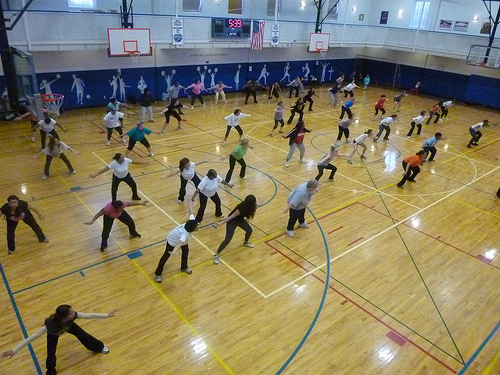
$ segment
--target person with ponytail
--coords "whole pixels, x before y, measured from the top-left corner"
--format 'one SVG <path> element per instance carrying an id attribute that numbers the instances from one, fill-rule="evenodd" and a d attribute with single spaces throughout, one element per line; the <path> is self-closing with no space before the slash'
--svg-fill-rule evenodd
<path id="1" fill-rule="evenodd" d="M 179 162 L 178 171 L 173 172 L 163 178 L 173 177 L 172 176 L 176 175 L 180 176 L 180 186 L 178 199 L 178 203 L 184 202 L 186 191 L 186 187 L 189 181 L 192 181 L 196 189 L 200 183 L 200 179 L 195 171 L 195 166 L 203 164 L 208 161 L 204 161 L 197 163 L 191 162 L 189 158 L 183 157 Z"/>
<path id="2" fill-rule="evenodd" d="M 78 153 L 69 146 L 57 138 L 50 136 L 48 146 L 39 152 L 34 158 L 38 157 L 42 153 L 46 153 L 46 161 L 44 169 L 44 173 L 42 176 L 43 181 L 49 177 L 49 172 L 52 161 L 54 157 L 59 157 L 66 165 L 70 172 L 70 173 L 75 174 L 76 172 L 71 163 L 64 153 L 64 151 L 71 150 L 74 154 Z"/>
<path id="3" fill-rule="evenodd" d="M 59 336 L 67 332 L 73 335 L 89 350 L 95 353 L 109 354 L 109 350 L 102 342 L 91 335 L 74 322 L 77 318 L 82 319 L 103 319 L 115 316 L 116 310 L 104 314 L 100 313 L 83 313 L 74 311 L 70 305 L 60 305 L 50 317 L 46 318 L 41 328 L 10 350 L 2 353 L 1 357 L 12 357 L 23 348 L 47 332 L 47 357 L 46 361 L 47 375 L 56 375 L 56 352 Z"/>

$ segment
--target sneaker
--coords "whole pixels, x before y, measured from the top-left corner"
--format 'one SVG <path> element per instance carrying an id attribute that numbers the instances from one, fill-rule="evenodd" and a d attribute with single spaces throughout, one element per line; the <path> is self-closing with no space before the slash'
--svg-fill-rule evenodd
<path id="1" fill-rule="evenodd" d="M 48 176 L 44 174 L 42 176 L 42 180 L 46 180 L 49 176 Z"/>
<path id="2" fill-rule="evenodd" d="M 35 136 L 31 137 L 31 142 L 35 142 L 35 137 L 33 137 Z"/>
<path id="3" fill-rule="evenodd" d="M 362 155 L 360 157 L 361 159 L 365 160 L 368 158 Z"/>
<path id="4" fill-rule="evenodd" d="M 299 163 L 304 163 L 306 162 L 302 159 L 304 158 L 299 158 Z"/>
<path id="5" fill-rule="evenodd" d="M 351 141 L 347 140 L 344 142 L 347 144 L 351 143 Z"/>
<path id="6" fill-rule="evenodd" d="M 109 348 L 105 346 L 104 346 L 101 352 L 103 354 L 108 354 L 109 352 Z"/>
<path id="7" fill-rule="evenodd" d="M 294 231 L 292 230 L 287 230 L 286 233 L 289 237 L 294 238 Z"/>
<path id="8" fill-rule="evenodd" d="M 225 103 L 227 103 L 227 100 L 222 101 Z"/>
<path id="9" fill-rule="evenodd" d="M 470 144 L 474 145 L 478 145 L 478 143 L 477 142 L 473 142 Z"/>
<path id="10" fill-rule="evenodd" d="M 347 161 L 349 164 L 353 164 L 351 160 L 347 160 Z"/>
<path id="11" fill-rule="evenodd" d="M 110 141 L 107 141 L 106 144 L 108 146 L 110 146 Z"/>
<path id="12" fill-rule="evenodd" d="M 340 147 L 338 143 L 335 143 L 335 147 Z"/>
<path id="13" fill-rule="evenodd" d="M 283 133 L 283 131 L 281 130 L 279 130 L 279 133 Z"/>
<path id="14" fill-rule="evenodd" d="M 429 159 L 428 162 L 435 162 L 435 160 L 433 159 Z"/>
<path id="15" fill-rule="evenodd" d="M 472 148 L 472 147 L 469 143 L 467 146 L 468 148 Z"/>
<path id="16" fill-rule="evenodd" d="M 334 182 L 338 181 L 334 178 L 330 179 L 328 179 L 327 182 Z"/>
<path id="17" fill-rule="evenodd" d="M 412 137 L 408 135 L 407 137 L 408 139 Z"/>
<path id="18" fill-rule="evenodd" d="M 219 102 L 217 101 L 213 102 L 216 104 Z"/>
<path id="19" fill-rule="evenodd" d="M 157 283 L 161 283 L 162 281 L 162 276 L 160 275 L 156 275 L 155 278 L 155 282 Z"/>
<path id="20" fill-rule="evenodd" d="M 46 237 L 44 240 L 40 241 L 42 243 L 49 243 L 49 241 Z"/>
<path id="21" fill-rule="evenodd" d="M 309 111 L 313 111 L 313 109 L 309 109 Z"/>
<path id="22" fill-rule="evenodd" d="M 404 187 L 403 186 L 398 184 L 397 186 L 398 188 L 403 189 Z"/>
<path id="23" fill-rule="evenodd" d="M 188 268 L 181 269 L 181 271 L 186 273 L 187 274 L 192 274 L 192 270 L 188 267 Z"/>
<path id="24" fill-rule="evenodd" d="M 250 248 L 254 248 L 255 246 L 255 245 L 249 242 L 245 242 L 244 241 L 243 246 Z"/>
<path id="25" fill-rule="evenodd" d="M 107 246 L 103 247 L 102 248 L 101 246 L 100 251 L 103 252 L 107 249 Z"/>
<path id="26" fill-rule="evenodd" d="M 206 105 L 204 104 L 202 104 L 202 107 L 206 107 Z"/>
<path id="27" fill-rule="evenodd" d="M 156 155 L 154 153 L 150 153 L 149 155 L 150 157 L 154 157 Z"/>
<path id="28" fill-rule="evenodd" d="M 289 167 L 289 163 L 287 162 L 285 162 L 284 166 L 288 168 Z"/>
<path id="29" fill-rule="evenodd" d="M 214 265 L 215 263 L 216 265 L 219 264 L 220 258 L 219 254 L 215 254 L 213 258 Z"/>
<path id="30" fill-rule="evenodd" d="M 133 238 L 141 238 L 141 235 L 139 233 L 135 232 L 135 233 L 129 235 Z"/>
<path id="31" fill-rule="evenodd" d="M 382 140 L 387 141 L 389 140 L 389 138 L 385 138 Z"/>
<path id="32" fill-rule="evenodd" d="M 407 179 L 408 182 L 416 182 L 416 180 L 412 179 Z"/>
<path id="33" fill-rule="evenodd" d="M 134 196 L 133 195 L 132 200 L 137 200 L 138 201 L 142 199 L 138 196 Z"/>
<path id="34" fill-rule="evenodd" d="M 150 119 L 149 122 L 154 122 L 154 120 Z"/>
<path id="35" fill-rule="evenodd" d="M 76 170 L 74 170 L 70 172 L 72 174 L 76 174 L 77 173 Z"/>
<path id="36" fill-rule="evenodd" d="M 246 180 L 248 178 L 246 176 L 242 177 L 240 175 L 240 179 L 242 179 Z"/>
<path id="37" fill-rule="evenodd" d="M 223 214 L 219 215 L 221 216 L 216 216 L 220 219 L 224 219 L 225 217 L 225 215 Z"/>
<path id="38" fill-rule="evenodd" d="M 222 144 L 223 147 L 225 147 L 227 143 L 225 142 L 227 141 L 223 141 Z"/>
<path id="39" fill-rule="evenodd" d="M 374 143 L 377 143 L 377 139 L 375 137 L 373 140 Z"/>
<path id="40" fill-rule="evenodd" d="M 192 105 L 189 107 L 192 109 L 195 107 Z"/>
<path id="41" fill-rule="evenodd" d="M 16 251 L 14 250 L 8 250 L 8 254 L 10 255 L 14 253 Z"/>
<path id="42" fill-rule="evenodd" d="M 184 201 L 179 199 L 176 201 L 180 204 L 184 203 L 182 202 Z"/>
<path id="43" fill-rule="evenodd" d="M 309 226 L 305 221 L 304 223 L 300 223 L 299 226 L 300 228 L 307 229 L 309 228 Z"/>
<path id="44" fill-rule="evenodd" d="M 273 133 L 270 133 L 269 136 L 272 137 L 273 137 Z"/>

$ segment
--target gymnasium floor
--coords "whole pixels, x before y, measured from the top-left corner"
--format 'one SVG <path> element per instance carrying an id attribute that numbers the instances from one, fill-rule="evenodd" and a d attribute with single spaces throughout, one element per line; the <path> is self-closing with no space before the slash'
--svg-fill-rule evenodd
<path id="1" fill-rule="evenodd" d="M 411 118 L 438 101 L 424 96 L 407 95 L 388 142 L 368 143 L 367 162 L 349 165 L 344 158 L 333 160 L 338 169 L 337 182 L 328 183 L 326 173 L 305 217 L 312 227 L 298 230 L 294 239 L 286 237 L 286 197 L 291 189 L 316 176 L 316 163 L 327 151 L 337 136 L 338 110 L 327 107 L 327 87 L 319 89 L 313 112 L 305 112 L 305 123 L 314 132 L 306 134 L 306 164 L 299 164 L 296 155 L 289 168 L 283 166 L 289 143 L 278 135 L 269 137 L 275 105 L 260 95 L 259 104 L 243 105 L 243 94 L 229 95 L 228 103 L 215 105 L 209 96 L 206 108 L 185 109 L 185 130 L 177 131 L 171 122 L 167 135 L 149 135 L 155 158 L 147 158 L 144 147 L 138 145 L 131 157 L 150 161 L 129 167 L 148 206 L 128 208 L 143 238 L 130 240 L 125 226 L 116 220 L 107 252 L 99 253 L 101 220 L 92 226 L 83 225 L 110 200 L 111 171 L 92 180 L 88 176 L 104 167 L 115 153 L 126 150 L 116 140 L 107 148 L 102 120 L 105 108 L 66 111 L 58 120 L 69 132 L 59 132 L 61 139 L 80 153 L 68 155 L 78 173 L 70 175 L 61 160 L 54 160 L 50 178 L 42 182 L 44 158 L 33 159 L 40 144 L 30 142 L 29 123 L 5 123 L 0 129 L 2 166 L 1 197 L 17 194 L 47 215 L 39 222 L 51 243 L 40 245 L 27 225 L 20 224 L 17 231 L 17 252 L 8 256 L 4 238 L 0 259 L 4 287 L 0 288 L 0 316 L 2 351 L 8 350 L 23 338 L 23 332 L 33 333 L 59 304 L 68 303 L 81 312 L 107 312 L 118 308 L 116 318 L 77 322 L 109 346 L 110 355 L 93 355 L 70 335 L 62 335 L 58 349 L 59 374 L 429 374 L 465 373 L 470 374 L 500 374 L 500 288 L 500 259 L 498 245 L 500 238 L 500 201 L 494 195 L 500 184 L 500 131 L 496 125 L 485 128 L 479 146 L 468 150 L 469 126 L 487 118 L 492 125 L 500 122 L 496 111 L 458 104 L 451 109 L 447 121 L 424 127 L 422 135 L 405 138 Z M 187 217 L 187 206 L 177 203 L 178 177 L 163 179 L 185 155 L 195 162 L 209 161 L 196 169 L 202 176 L 213 167 L 224 177 L 229 165 L 219 160 L 236 146 L 237 132 L 231 132 L 226 148 L 221 145 L 226 126 L 223 118 L 238 108 L 253 116 L 240 121 L 253 149 L 244 157 L 249 167 L 246 180 L 239 180 L 236 166 L 233 189 L 219 189 L 225 215 L 245 196 L 254 193 L 263 205 L 252 220 L 254 249 L 242 248 L 243 232 L 239 228 L 216 267 L 211 258 L 225 234 L 225 227 L 215 227 L 214 206 L 209 201 L 204 221 L 190 243 L 191 276 L 180 272 L 180 255 L 173 256 L 166 265 L 163 284 L 155 284 L 153 272 L 164 250 L 167 233 Z M 423 141 L 438 131 L 443 132 L 435 163 L 425 163 L 415 184 L 407 183 L 402 191 L 395 186 L 402 174 L 401 160 L 419 150 Z M 43 336 L 11 359 L 1 359 L 1 374 L 38 374 L 45 370 L 46 340 Z M 389 97 L 386 107 L 391 114 L 393 89 L 371 87 L 355 91 L 359 101 L 352 110 L 359 121 L 350 127 L 354 137 L 371 128 L 377 131 L 379 123 L 372 121 L 373 105 L 382 93 Z M 156 102 L 155 122 L 145 125 L 155 130 L 162 129 L 161 102 Z M 137 121 L 138 107 L 125 110 L 127 131 Z M 129 187 L 121 183 L 118 198 L 130 200 Z M 351 147 L 342 143 L 340 154 L 349 154 Z"/>

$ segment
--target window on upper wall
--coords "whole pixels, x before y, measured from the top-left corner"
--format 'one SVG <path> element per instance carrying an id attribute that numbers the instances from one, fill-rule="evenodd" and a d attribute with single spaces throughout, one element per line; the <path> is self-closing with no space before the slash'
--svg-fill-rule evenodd
<path id="1" fill-rule="evenodd" d="M 268 0 L 267 13 L 268 16 L 274 17 L 275 13 L 276 1 L 278 6 L 277 13 L 277 17 L 280 17 L 281 15 L 282 4 L 282 0 Z"/>
<path id="2" fill-rule="evenodd" d="M 68 6 L 71 7 L 85 9 L 89 9 L 94 8 L 96 7 L 96 3 L 95 0 L 68 0 Z"/>
<path id="3" fill-rule="evenodd" d="M 419 27 L 419 20 L 420 22 L 420 28 L 426 28 L 427 26 L 428 15 L 430 7 L 430 1 L 417 1 L 416 0 L 414 13 L 410 23 L 410 27 Z"/>
<path id="4" fill-rule="evenodd" d="M 182 11 L 185 12 L 201 12 L 202 2 L 202 0 L 182 0 Z"/>
<path id="5" fill-rule="evenodd" d="M 338 7 L 339 1 L 337 0 L 329 0 L 328 9 L 330 12 L 327 17 L 327 19 L 336 21 L 338 18 Z"/>
<path id="6" fill-rule="evenodd" d="M 228 0 L 228 14 L 240 14 L 240 16 L 243 12 L 243 0 Z"/>

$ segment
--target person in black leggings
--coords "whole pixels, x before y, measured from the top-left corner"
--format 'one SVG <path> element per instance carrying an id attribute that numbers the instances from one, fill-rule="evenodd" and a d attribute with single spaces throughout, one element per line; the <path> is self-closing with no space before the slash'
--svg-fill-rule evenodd
<path id="1" fill-rule="evenodd" d="M 45 333 L 47 334 L 47 357 L 46 361 L 47 375 L 57 375 L 56 364 L 56 350 L 60 336 L 66 332 L 76 337 L 87 349 L 96 353 L 108 354 L 109 350 L 102 342 L 91 335 L 74 322 L 77 318 L 82 319 L 103 319 L 116 316 L 116 309 L 106 314 L 98 313 L 83 313 L 74 311 L 70 305 L 60 305 L 50 317 L 46 318 L 43 325 L 33 334 L 14 347 L 13 349 L 2 353 L 1 357 L 12 357 L 20 350 Z"/>
<path id="2" fill-rule="evenodd" d="M 137 186 L 134 180 L 128 171 L 128 166 L 133 163 L 140 164 L 146 164 L 148 163 L 140 160 L 132 161 L 132 159 L 127 158 L 123 155 L 119 153 L 116 153 L 113 158 L 113 160 L 110 164 L 94 174 L 90 174 L 89 177 L 93 179 L 99 175 L 111 169 L 113 172 L 112 185 L 111 189 L 112 201 L 116 201 L 117 195 L 118 186 L 122 181 L 131 187 L 133 193 L 132 198 L 134 200 L 142 200 L 138 195 Z"/>
<path id="3" fill-rule="evenodd" d="M 303 112 L 305 105 L 302 98 L 299 98 L 293 107 L 291 107 L 291 114 L 287 122 L 287 124 L 291 124 L 293 120 L 296 113 L 300 114 L 299 115 L 299 120 L 297 121 L 302 121 L 304 113 Z"/>
<path id="4" fill-rule="evenodd" d="M 313 111 L 312 107 L 314 102 L 315 101 L 311 98 L 314 96 L 316 96 L 315 92 L 313 88 L 311 88 L 306 94 L 303 99 L 304 104 L 307 102 L 309 102 L 309 106 L 308 110 L 311 111 Z"/>
<path id="5" fill-rule="evenodd" d="M 196 189 L 200 183 L 200 179 L 195 171 L 195 166 L 203 164 L 208 161 L 204 161 L 197 163 L 191 162 L 189 158 L 183 157 L 179 162 L 178 170 L 164 177 L 165 178 L 171 177 L 175 175 L 180 175 L 180 186 L 178 199 L 178 203 L 184 202 L 186 191 L 186 187 L 189 181 L 192 181 Z"/>
<path id="6" fill-rule="evenodd" d="M 166 133 L 167 125 L 168 125 L 170 121 L 170 117 L 172 116 L 177 119 L 178 123 L 178 127 L 177 128 L 178 130 L 182 130 L 183 128 L 181 124 L 182 118 L 180 117 L 180 113 L 182 113 L 181 108 L 183 108 L 183 106 L 178 99 L 173 99 L 172 102 L 160 113 L 165 115 L 165 122 L 161 131 L 162 134 Z M 179 113 L 175 110 L 178 109 Z"/>
<path id="7" fill-rule="evenodd" d="M 34 207 L 25 201 L 21 200 L 15 195 L 10 195 L 7 199 L 7 203 L 3 205 L 0 209 L 1 214 L 6 218 L 7 232 L 8 254 L 12 254 L 15 250 L 15 231 L 20 220 L 24 221 L 35 233 L 40 243 L 41 242 L 49 242 L 42 230 L 36 221 L 31 211 L 32 210 L 38 215 L 40 220 L 43 220 L 43 215 Z"/>
<path id="8" fill-rule="evenodd" d="M 108 246 L 107 242 L 115 219 L 119 220 L 127 226 L 131 237 L 136 238 L 140 238 L 141 236 L 136 230 L 135 223 L 131 216 L 125 211 L 125 207 L 141 205 L 145 206 L 148 202 L 146 199 L 143 203 L 135 202 L 129 202 L 117 200 L 109 203 L 104 207 L 94 216 L 90 222 L 85 222 L 86 225 L 91 225 L 101 216 L 103 216 L 103 225 L 101 245 L 100 250 L 101 252 L 105 251 Z"/>
<path id="9" fill-rule="evenodd" d="M 252 228 L 246 219 L 252 219 L 258 206 L 255 195 L 248 195 L 243 202 L 239 203 L 226 219 L 216 223 L 220 226 L 226 223 L 226 235 L 224 241 L 220 244 L 216 254 L 213 257 L 214 264 L 219 264 L 220 259 L 220 255 L 224 248 L 229 244 L 233 237 L 236 227 L 242 228 L 245 232 L 245 237 L 243 245 L 250 248 L 255 246 L 249 242 L 252 232 Z"/>

